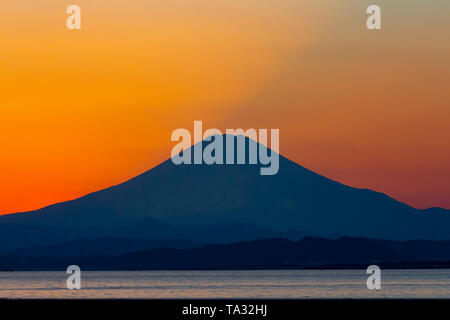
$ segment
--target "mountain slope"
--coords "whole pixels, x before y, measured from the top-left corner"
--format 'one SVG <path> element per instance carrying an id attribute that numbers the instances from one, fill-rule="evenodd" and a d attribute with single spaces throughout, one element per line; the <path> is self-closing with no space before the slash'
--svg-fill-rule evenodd
<path id="1" fill-rule="evenodd" d="M 55 249 L 60 248 L 64 251 L 60 243 L 82 239 L 91 240 L 105 238 L 113 239 L 117 238 L 124 239 L 141 239 L 150 240 L 161 243 L 181 239 L 187 243 L 191 242 L 202 243 L 227 243 L 265 238 L 272 238 L 280 235 L 274 230 L 247 223 L 231 222 L 199 226 L 179 227 L 174 227 L 151 218 L 146 218 L 130 226 L 92 227 L 73 228 L 53 227 L 48 227 L 36 225 L 23 225 L 7 223 L 0 223 L 0 251 L 7 251 L 21 249 L 27 250 L 31 247 L 52 245 Z M 305 236 L 318 235 L 295 230 L 284 233 L 286 238 L 297 240 Z M 320 235 L 325 237 L 336 237 L 332 235 Z M 112 241 L 108 246 L 115 246 Z"/>
<path id="2" fill-rule="evenodd" d="M 318 234 L 335 233 L 351 236 L 361 236 L 391 239 L 450 239 L 450 214 L 448 210 L 421 210 L 415 209 L 393 199 L 384 194 L 365 189 L 359 189 L 346 186 L 315 173 L 281 156 L 278 175 L 264 176 L 259 175 L 260 165 L 174 165 L 170 159 L 141 175 L 121 184 L 83 197 L 75 200 L 53 205 L 31 213 L 14 214 L 0 217 L 0 223 L 4 222 L 62 227 L 84 227 L 129 225 L 148 217 L 155 218 L 163 222 L 181 226 L 221 223 L 229 221 L 236 221 L 256 224 L 262 227 L 272 228 L 280 231 L 290 229 L 307 230 Z"/>
<path id="3" fill-rule="evenodd" d="M 91 256 L 114 255 L 153 249 L 165 248 L 186 249 L 204 246 L 204 244 L 183 240 L 156 240 L 121 238 L 101 238 L 99 239 L 84 239 L 74 240 L 57 244 L 44 246 L 37 246 L 16 250 L 0 252 L 0 256 L 40 257 L 80 257 Z"/>
<path id="4" fill-rule="evenodd" d="M 150 270 L 183 269 L 285 269 L 335 267 L 365 268 L 372 263 L 382 266 L 407 266 L 408 268 L 423 267 L 431 268 L 448 267 L 450 260 L 450 241 L 408 241 L 404 242 L 362 238 L 353 238 L 345 237 L 334 240 L 308 237 L 296 242 L 283 239 L 266 239 L 247 242 L 241 242 L 224 245 L 215 245 L 186 249 L 155 249 L 115 255 L 85 256 L 36 256 L 0 255 L 0 270 L 63 270 L 69 265 L 75 263 L 80 266 L 82 270 Z"/>

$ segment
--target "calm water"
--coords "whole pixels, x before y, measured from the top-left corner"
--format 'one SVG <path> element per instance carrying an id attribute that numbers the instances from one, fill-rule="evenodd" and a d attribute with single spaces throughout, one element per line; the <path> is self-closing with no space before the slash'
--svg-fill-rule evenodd
<path id="1" fill-rule="evenodd" d="M 367 275 L 364 270 L 290 271 L 150 271 L 128 272 L 82 272 L 82 290 L 66 290 L 66 280 L 68 275 L 64 272 L 0 272 L 0 298 L 385 298 L 450 298 L 450 270 L 382 270 L 382 288 L 378 291 L 369 291 L 366 286 Z"/>

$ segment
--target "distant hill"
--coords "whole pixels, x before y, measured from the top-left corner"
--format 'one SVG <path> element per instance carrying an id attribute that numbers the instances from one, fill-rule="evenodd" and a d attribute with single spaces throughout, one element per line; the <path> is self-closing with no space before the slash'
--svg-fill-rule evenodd
<path id="1" fill-rule="evenodd" d="M 362 238 L 352 238 L 344 237 L 336 240 L 308 237 L 296 242 L 284 239 L 267 239 L 223 245 L 210 245 L 198 248 L 184 249 L 156 249 L 124 254 L 89 257 L 74 256 L 70 257 L 27 257 L 15 255 L 0 255 L 0 270 L 64 270 L 69 264 L 78 264 L 82 270 L 162 270 L 185 269 L 259 269 L 314 268 L 352 266 L 366 267 L 370 264 L 391 265 L 399 265 L 410 268 L 417 266 L 439 267 L 439 265 L 447 265 L 450 261 L 450 241 L 391 241 Z"/>
<path id="2" fill-rule="evenodd" d="M 152 240 L 124 238 L 101 238 L 99 239 L 84 239 L 74 240 L 46 246 L 35 246 L 27 248 L 8 251 L 0 252 L 0 256 L 40 257 L 85 257 L 90 256 L 113 255 L 160 248 L 167 248 L 186 249 L 204 246 L 206 244 L 183 240 Z"/>
<path id="3" fill-rule="evenodd" d="M 150 217 L 175 226 L 211 225 L 231 222 L 248 223 L 280 232 L 290 229 L 307 231 L 312 234 L 334 234 L 391 239 L 450 239 L 450 211 L 442 209 L 419 210 L 395 200 L 384 194 L 370 190 L 353 188 L 328 179 L 280 156 L 279 171 L 277 175 L 261 177 L 258 165 L 174 165 L 170 159 L 156 167 L 122 184 L 90 194 L 75 200 L 57 204 L 32 212 L 0 216 L 0 224 L 4 223 L 63 228 L 104 228 L 129 226 Z"/>
<path id="4" fill-rule="evenodd" d="M 58 249 L 61 242 L 68 242 L 77 243 L 76 240 L 83 239 L 91 239 L 111 238 L 152 240 L 162 244 L 174 240 L 181 239 L 188 243 L 229 243 L 233 242 L 276 237 L 280 236 L 280 232 L 267 228 L 263 228 L 253 224 L 247 223 L 231 222 L 200 226 L 176 227 L 166 224 L 152 218 L 146 218 L 131 226 L 70 228 L 58 227 L 48 227 L 36 225 L 23 225 L 4 223 L 0 223 L 0 252 L 21 249 L 29 250 L 29 247 L 48 246 Z M 286 238 L 297 240 L 306 236 L 320 236 L 334 238 L 338 235 L 313 234 L 306 231 L 289 230 L 281 234 Z"/>

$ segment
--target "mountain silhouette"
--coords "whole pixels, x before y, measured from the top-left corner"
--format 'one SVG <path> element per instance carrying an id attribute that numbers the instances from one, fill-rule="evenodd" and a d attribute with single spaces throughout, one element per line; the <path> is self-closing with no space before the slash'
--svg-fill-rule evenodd
<path id="1" fill-rule="evenodd" d="M 47 227 L 72 228 L 114 227 L 134 224 L 149 217 L 177 227 L 225 223 L 232 221 L 255 224 L 261 227 L 283 232 L 289 229 L 304 230 L 318 234 L 334 234 L 389 239 L 450 239 L 450 210 L 435 208 L 426 210 L 416 209 L 393 199 L 382 193 L 347 186 L 315 173 L 280 155 L 278 174 L 270 176 L 260 175 L 260 165 L 245 164 L 231 165 L 182 164 L 176 166 L 170 159 L 150 170 L 126 182 L 85 196 L 78 199 L 57 204 L 33 212 L 11 214 L 0 217 L 0 223 L 9 223 Z M 245 137 L 246 144 L 255 142 Z M 203 142 L 204 147 L 209 143 Z"/>
<path id="2" fill-rule="evenodd" d="M 0 270 L 63 270 L 75 261 L 82 270 L 135 270 L 218 269 L 222 270 L 237 269 L 274 269 L 359 268 L 366 268 L 371 264 L 376 264 L 384 268 L 402 267 L 413 268 L 441 268 L 450 266 L 450 241 L 428 241 L 424 240 L 406 241 L 392 241 L 375 239 L 343 237 L 335 240 L 320 238 L 308 237 L 295 242 L 285 239 L 266 239 L 221 245 L 217 244 L 184 249 L 168 248 L 154 249 L 121 254 L 87 255 L 61 255 L 59 251 L 55 252 L 46 250 L 37 252 L 49 254 L 53 252 L 53 255 L 41 256 L 19 253 L 0 254 Z M 140 241 L 134 240 L 135 244 L 143 245 Z M 73 254 L 80 254 L 78 247 Z"/>
<path id="3" fill-rule="evenodd" d="M 119 238 L 108 237 L 97 239 L 79 239 L 46 246 L 35 246 L 27 248 L 9 251 L 0 252 L 0 256 L 42 257 L 81 257 L 90 256 L 113 255 L 147 250 L 161 248 L 165 248 L 186 249 L 204 246 L 204 244 L 183 240 L 153 240 L 141 239 Z"/>
<path id="4" fill-rule="evenodd" d="M 84 241 L 103 238 L 114 239 L 136 239 L 150 240 L 162 244 L 172 241 L 182 241 L 200 243 L 229 243 L 249 240 L 278 237 L 280 233 L 275 230 L 261 227 L 254 224 L 235 222 L 229 222 L 197 226 L 175 227 L 161 222 L 152 218 L 146 218 L 130 226 L 84 227 L 78 228 L 50 227 L 35 225 L 23 225 L 7 223 L 0 223 L 0 251 L 23 249 L 27 250 L 31 247 L 53 245 L 52 248 L 62 248 L 59 244 L 80 239 Z M 296 230 L 289 230 L 283 233 L 284 237 L 295 240 L 308 236 L 323 236 L 329 238 L 337 238 L 336 234 L 322 235 Z"/>

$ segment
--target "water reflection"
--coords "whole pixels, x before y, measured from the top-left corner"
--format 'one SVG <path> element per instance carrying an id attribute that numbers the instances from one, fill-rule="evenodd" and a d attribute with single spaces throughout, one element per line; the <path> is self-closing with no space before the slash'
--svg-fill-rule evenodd
<path id="1" fill-rule="evenodd" d="M 450 298 L 450 270 L 382 270 L 382 289 L 377 291 L 368 290 L 366 286 L 367 275 L 364 270 L 295 270 L 281 271 L 277 270 L 253 271 L 166 271 L 112 272 L 108 271 L 82 272 L 82 290 L 67 290 L 66 285 L 67 275 L 64 270 L 60 272 L 0 272 L 0 298 L 7 298 L 387 298 Z"/>

